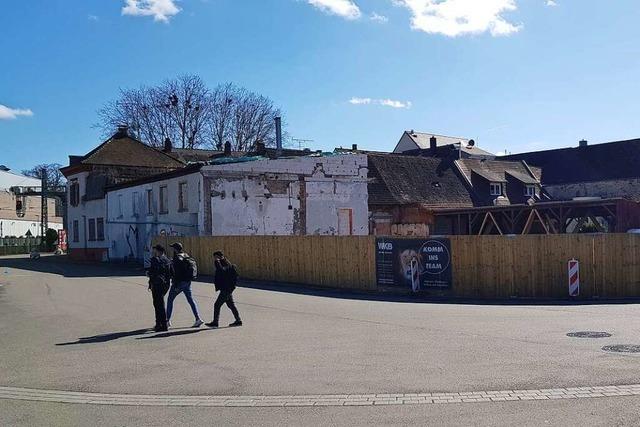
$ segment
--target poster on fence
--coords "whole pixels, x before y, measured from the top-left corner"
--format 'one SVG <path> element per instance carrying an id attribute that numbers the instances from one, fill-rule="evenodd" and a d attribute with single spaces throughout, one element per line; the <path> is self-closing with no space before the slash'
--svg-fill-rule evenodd
<path id="1" fill-rule="evenodd" d="M 377 238 L 376 243 L 376 273 L 378 286 L 390 286 L 403 287 L 416 290 L 441 289 L 450 289 L 452 284 L 451 247 L 449 239 L 441 238 L 407 239 L 385 238 Z"/>

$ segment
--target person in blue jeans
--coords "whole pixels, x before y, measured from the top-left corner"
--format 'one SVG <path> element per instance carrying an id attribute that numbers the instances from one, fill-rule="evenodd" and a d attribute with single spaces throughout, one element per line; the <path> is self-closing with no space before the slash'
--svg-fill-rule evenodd
<path id="1" fill-rule="evenodd" d="M 201 326 L 204 322 L 200 318 L 197 305 L 193 298 L 191 288 L 191 282 L 193 275 L 189 271 L 188 263 L 190 258 L 188 254 L 184 252 L 182 244 L 177 242 L 170 245 L 174 250 L 174 254 L 172 262 L 172 273 L 173 281 L 169 292 L 167 304 L 167 325 L 171 326 L 170 320 L 173 310 L 173 304 L 175 299 L 180 293 L 184 294 L 195 318 L 195 322 L 192 327 L 197 328 Z"/>

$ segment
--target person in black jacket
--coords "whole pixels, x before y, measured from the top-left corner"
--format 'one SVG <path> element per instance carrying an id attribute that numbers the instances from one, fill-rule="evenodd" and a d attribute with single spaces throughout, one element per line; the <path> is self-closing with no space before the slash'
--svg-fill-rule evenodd
<path id="1" fill-rule="evenodd" d="M 219 325 L 220 308 L 226 303 L 234 316 L 235 320 L 229 327 L 242 326 L 242 322 L 234 302 L 232 294 L 236 287 L 238 275 L 236 266 L 230 263 L 221 251 L 216 251 L 214 254 L 215 273 L 214 280 L 216 291 L 220 292 L 214 304 L 214 317 L 212 322 L 206 325 L 216 329 Z"/>
<path id="2" fill-rule="evenodd" d="M 172 273 L 171 262 L 165 254 L 165 248 L 159 244 L 153 247 L 153 256 L 150 260 L 150 266 L 146 273 L 149 278 L 149 290 L 152 292 L 153 304 L 155 311 L 155 332 L 168 331 L 164 297 L 170 286 L 170 282 Z"/>

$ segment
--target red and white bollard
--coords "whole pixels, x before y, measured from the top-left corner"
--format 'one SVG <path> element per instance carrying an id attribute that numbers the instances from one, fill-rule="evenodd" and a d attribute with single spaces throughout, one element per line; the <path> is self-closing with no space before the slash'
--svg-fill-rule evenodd
<path id="1" fill-rule="evenodd" d="M 569 294 L 570 297 L 578 297 L 580 288 L 579 267 L 579 261 L 575 259 L 571 259 L 573 260 L 568 261 L 568 272 Z"/>

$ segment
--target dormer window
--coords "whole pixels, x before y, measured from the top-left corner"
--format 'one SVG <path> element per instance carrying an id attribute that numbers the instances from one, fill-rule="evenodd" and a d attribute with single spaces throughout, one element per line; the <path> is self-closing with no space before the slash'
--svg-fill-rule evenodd
<path id="1" fill-rule="evenodd" d="M 501 196 L 502 194 L 502 185 L 501 183 L 497 183 L 493 182 L 491 183 L 490 184 L 490 195 L 493 196 Z"/>
<path id="2" fill-rule="evenodd" d="M 526 185 L 524 191 L 524 195 L 528 197 L 534 197 L 536 194 L 536 186 L 534 185 Z"/>

